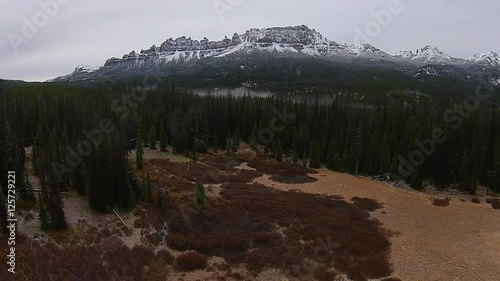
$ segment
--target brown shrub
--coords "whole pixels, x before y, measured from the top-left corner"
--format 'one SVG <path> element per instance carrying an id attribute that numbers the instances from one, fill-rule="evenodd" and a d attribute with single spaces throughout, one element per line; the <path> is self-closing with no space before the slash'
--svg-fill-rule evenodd
<path id="1" fill-rule="evenodd" d="M 336 276 L 335 272 L 326 270 L 325 268 L 321 267 L 319 268 L 317 268 L 314 273 L 314 277 L 316 280 L 323 281 L 334 281 L 336 277 Z"/>
<path id="2" fill-rule="evenodd" d="M 382 206 L 380 203 L 373 199 L 365 198 L 354 197 L 351 199 L 353 202 L 354 206 L 358 207 L 364 210 L 371 212 L 379 209 L 383 207 Z"/>
<path id="3" fill-rule="evenodd" d="M 477 197 L 473 197 L 471 200 L 472 203 L 480 204 L 481 202 L 481 200 Z"/>
<path id="4" fill-rule="evenodd" d="M 450 205 L 451 198 L 448 197 L 444 199 L 438 198 L 434 198 L 433 201 L 433 205 L 440 207 L 446 207 Z"/>
<path id="5" fill-rule="evenodd" d="M 183 251 L 195 249 L 191 239 L 188 237 L 182 234 L 170 234 L 167 238 L 167 245 L 173 249 L 180 251 Z"/>
<path id="6" fill-rule="evenodd" d="M 194 252 L 190 252 L 184 253 L 178 256 L 175 261 L 175 266 L 177 270 L 182 271 L 190 271 L 198 269 L 203 269 L 207 267 L 207 258 L 198 253 L 193 251 Z"/>
<path id="7" fill-rule="evenodd" d="M 168 251 L 164 249 L 158 251 L 156 255 L 156 258 L 160 258 L 167 264 L 172 264 L 174 260 L 174 258 L 169 251 Z"/>
<path id="8" fill-rule="evenodd" d="M 497 210 L 500 209 L 500 201 L 499 199 L 496 199 L 492 200 L 491 204 L 493 208 Z"/>
<path id="9" fill-rule="evenodd" d="M 270 233 L 262 232 L 255 232 L 257 233 L 253 233 L 253 242 L 255 245 L 264 246 L 268 246 L 273 245 L 275 241 L 275 237 Z"/>
<path id="10" fill-rule="evenodd" d="M 388 261 L 390 244 L 387 235 L 382 230 L 378 222 L 370 218 L 368 212 L 344 201 L 322 196 L 303 193 L 278 191 L 258 184 L 228 183 L 222 185 L 221 198 L 217 201 L 211 202 L 209 210 L 205 213 L 192 215 L 186 221 L 178 210 L 172 210 L 172 214 L 167 216 L 170 228 L 169 246 L 176 245 L 181 248 L 189 248 L 205 255 L 223 257 L 229 265 L 245 264 L 251 271 L 258 272 L 267 267 L 290 269 L 294 264 L 301 264 L 305 259 L 313 257 L 316 248 L 322 245 L 321 241 L 330 241 L 326 244 L 340 245 L 342 251 L 321 262 L 327 267 L 335 266 L 337 270 L 353 274 L 358 272 L 363 276 L 378 278 L 390 275 L 391 269 Z M 285 227 L 283 240 L 277 237 L 276 225 Z M 248 248 L 253 241 L 252 249 Z"/>
<path id="11" fill-rule="evenodd" d="M 161 259 L 155 258 L 151 263 L 149 266 L 148 270 L 145 271 L 142 275 L 140 280 L 147 281 L 162 281 L 167 280 L 169 273 L 167 266 L 167 265 L 163 259 Z"/>

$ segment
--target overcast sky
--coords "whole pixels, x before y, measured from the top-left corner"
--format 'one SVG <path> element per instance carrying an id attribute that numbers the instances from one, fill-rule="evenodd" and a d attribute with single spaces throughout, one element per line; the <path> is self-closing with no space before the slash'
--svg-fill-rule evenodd
<path id="1" fill-rule="evenodd" d="M 229 38 L 236 32 L 240 34 L 250 28 L 305 25 L 315 29 L 329 39 L 340 43 L 355 42 L 356 28 L 363 31 L 374 18 L 373 13 L 388 10 L 388 5 L 392 0 L 179 0 L 143 0 L 139 1 L 121 0 L 36 0 L 32 1 L 16 0 L 0 0 L 0 78 L 19 79 L 30 81 L 42 81 L 72 72 L 78 64 L 102 66 L 107 58 L 118 57 L 133 50 L 140 51 L 154 44 L 159 45 L 167 38 L 185 35 L 199 40 L 206 36 L 211 40 L 222 40 L 226 34 Z M 399 13 L 392 14 L 389 24 L 382 26 L 376 36 L 370 37 L 371 44 L 389 53 L 394 53 L 403 50 L 413 50 L 429 45 L 437 46 L 444 52 L 457 57 L 469 57 L 475 53 L 493 51 L 500 53 L 500 2 L 496 0 L 400 0 L 401 7 Z M 57 3 L 56 7 L 47 11 L 41 6 L 42 2 Z M 218 1 L 219 13 L 213 5 Z"/>

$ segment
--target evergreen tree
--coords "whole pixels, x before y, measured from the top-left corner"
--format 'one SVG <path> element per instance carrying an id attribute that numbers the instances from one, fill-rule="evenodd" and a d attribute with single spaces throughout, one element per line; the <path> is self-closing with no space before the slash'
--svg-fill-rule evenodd
<path id="1" fill-rule="evenodd" d="M 327 163 L 327 168 L 331 170 L 335 170 L 336 168 L 336 160 L 335 158 L 337 154 L 338 156 L 336 149 L 336 143 L 333 137 L 328 146 Z"/>
<path id="2" fill-rule="evenodd" d="M 314 139 L 311 145 L 310 160 L 310 164 L 308 165 L 312 168 L 320 168 L 321 150 L 321 146 L 320 142 L 316 139 Z"/>
<path id="3" fill-rule="evenodd" d="M 156 150 L 156 142 L 157 144 L 156 131 L 154 125 L 153 125 L 150 130 L 149 141 L 150 149 L 155 150 Z"/>
<path id="4" fill-rule="evenodd" d="M 205 210 L 207 207 L 207 201 L 205 189 L 203 185 L 204 184 L 202 184 L 198 182 L 197 185 L 197 191 L 195 195 L 195 197 L 194 204 L 196 209 L 201 210 Z"/>
<path id="5" fill-rule="evenodd" d="M 296 163 L 294 164 L 298 163 L 299 159 L 299 155 L 296 145 L 294 145 L 293 150 L 293 163 Z"/>
<path id="6" fill-rule="evenodd" d="M 167 150 L 167 136 L 164 124 L 162 119 L 160 126 L 160 148 L 162 152 L 166 152 Z"/>
<path id="7" fill-rule="evenodd" d="M 76 168 L 75 169 L 73 173 L 73 180 L 75 189 L 79 195 L 87 195 L 87 184 L 85 175 L 83 167 L 80 166 Z"/>
<path id="8" fill-rule="evenodd" d="M 44 203 L 43 200 L 39 200 L 39 213 L 38 215 L 40 224 L 40 228 L 45 231 L 49 229 L 49 219 L 47 211 Z"/>
<path id="9" fill-rule="evenodd" d="M 138 133 L 137 143 L 136 152 L 136 165 L 138 170 L 142 170 L 144 165 L 144 140 L 142 136 L 142 132 Z"/>
<path id="10" fill-rule="evenodd" d="M 274 157 L 278 162 L 282 162 L 283 160 L 283 149 L 281 145 L 281 141 L 277 141 L 276 144 L 274 151 Z"/>
<path id="11" fill-rule="evenodd" d="M 239 131 L 237 128 L 236 130 L 233 136 L 232 135 L 231 147 L 231 151 L 233 152 L 237 152 L 238 148 L 239 148 L 241 139 L 240 140 Z"/>
<path id="12" fill-rule="evenodd" d="M 214 153 L 217 153 L 218 152 L 219 142 L 216 132 L 214 131 L 212 138 L 212 144 L 214 151 Z"/>

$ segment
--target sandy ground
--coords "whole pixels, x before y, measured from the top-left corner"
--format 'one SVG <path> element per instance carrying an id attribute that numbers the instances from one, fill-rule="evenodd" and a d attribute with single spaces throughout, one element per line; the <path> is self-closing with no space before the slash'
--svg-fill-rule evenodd
<path id="1" fill-rule="evenodd" d="M 268 175 L 254 181 L 281 190 L 299 190 L 303 192 L 330 195 L 342 195 L 347 201 L 354 197 L 363 197 L 375 199 L 383 204 L 383 209 L 373 212 L 372 216 L 382 222 L 385 228 L 399 234 L 391 238 L 392 246 L 391 261 L 394 267 L 394 276 L 406 281 L 421 280 L 500 280 L 500 211 L 494 209 L 488 204 L 475 204 L 453 199 L 448 207 L 438 207 L 433 205 L 429 199 L 432 195 L 397 188 L 366 178 L 336 173 L 321 168 L 318 175 L 314 175 L 320 182 L 296 185 L 271 182 Z"/>

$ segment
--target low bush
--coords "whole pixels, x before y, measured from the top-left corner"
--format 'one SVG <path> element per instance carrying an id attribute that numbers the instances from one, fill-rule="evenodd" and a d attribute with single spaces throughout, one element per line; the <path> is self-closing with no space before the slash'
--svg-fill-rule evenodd
<path id="1" fill-rule="evenodd" d="M 274 237 L 271 233 L 261 232 L 255 232 L 257 233 L 253 233 L 253 243 L 257 245 L 263 246 L 267 246 L 271 245 L 275 242 L 275 238 Z"/>
<path id="2" fill-rule="evenodd" d="M 433 201 L 433 205 L 440 207 L 446 207 L 450 205 L 451 198 L 448 197 L 443 199 L 439 198 L 434 198 Z"/>
<path id="3" fill-rule="evenodd" d="M 472 203 L 480 204 L 481 202 L 481 200 L 477 197 L 473 197 L 471 200 Z"/>
<path id="4" fill-rule="evenodd" d="M 500 208 L 500 201 L 499 199 L 496 199 L 492 200 L 491 204 L 494 209 L 499 210 Z"/>
<path id="5" fill-rule="evenodd" d="M 322 267 L 319 268 L 314 271 L 314 277 L 316 280 L 323 281 L 334 281 L 336 277 L 336 276 L 335 272 L 329 271 Z"/>
<path id="6" fill-rule="evenodd" d="M 175 261 L 175 268 L 180 271 L 191 271 L 199 269 L 205 269 L 208 265 L 206 257 L 205 257 L 198 253 L 193 251 L 194 252 L 190 252 L 184 253 L 178 256 Z"/>

